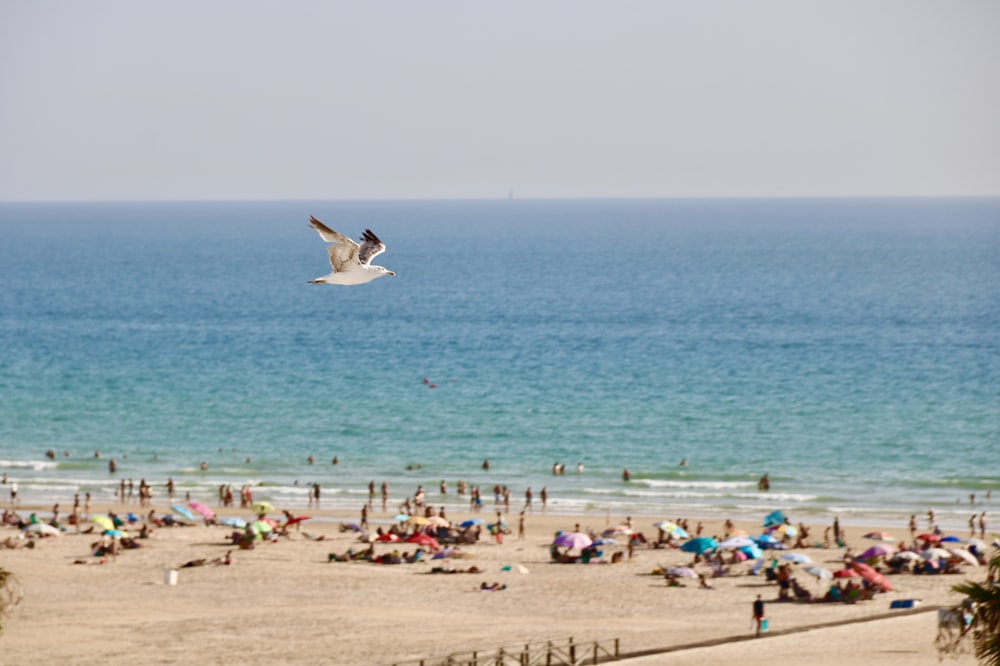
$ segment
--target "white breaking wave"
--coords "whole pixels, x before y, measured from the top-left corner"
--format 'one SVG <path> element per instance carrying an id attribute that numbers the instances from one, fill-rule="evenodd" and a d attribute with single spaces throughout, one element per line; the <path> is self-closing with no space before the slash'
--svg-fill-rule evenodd
<path id="1" fill-rule="evenodd" d="M 19 469 L 31 469 L 35 471 L 40 471 L 48 469 L 53 470 L 57 468 L 58 463 L 53 461 L 27 461 L 5 460 L 0 460 L 0 468 Z"/>

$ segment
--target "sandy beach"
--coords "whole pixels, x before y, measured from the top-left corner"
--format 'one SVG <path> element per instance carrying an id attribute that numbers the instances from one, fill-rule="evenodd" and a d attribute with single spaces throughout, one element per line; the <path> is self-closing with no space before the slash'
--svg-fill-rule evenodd
<path id="1" fill-rule="evenodd" d="M 771 664 L 777 651 L 786 663 L 842 664 L 877 658 L 881 664 L 935 664 L 936 613 L 890 614 L 890 601 L 918 598 L 918 610 L 959 602 L 951 586 L 982 571 L 964 567 L 962 576 L 891 576 L 895 590 L 860 603 L 777 603 L 778 587 L 761 576 L 740 575 L 749 567 L 735 564 L 731 575 L 710 579 L 711 591 L 688 578 L 683 588 L 668 588 L 663 576 L 651 573 L 658 567 L 690 565 L 692 554 L 642 547 L 618 563 L 558 564 L 551 561 L 548 547 L 558 530 L 605 529 L 606 517 L 528 514 L 526 539 L 517 539 L 516 516 L 503 545 L 484 540 L 462 549 L 466 557 L 396 565 L 329 561 L 329 554 L 363 546 L 352 531 L 340 531 L 339 524 L 357 517 L 320 509 L 291 536 L 241 551 L 228 544 L 232 528 L 199 526 L 159 528 L 137 548 L 100 565 L 79 565 L 74 561 L 89 558 L 93 534 L 38 539 L 36 547 L 0 550 L 0 566 L 16 574 L 24 588 L 23 602 L 7 620 L 0 641 L 3 664 L 61 663 L 90 664 L 172 663 L 311 664 L 386 664 L 472 651 L 494 652 L 501 647 L 572 637 L 578 643 L 617 639 L 622 654 L 653 653 L 630 660 L 636 664 L 716 663 L 737 656 L 742 664 Z M 771 632 L 760 638 L 744 641 L 751 633 L 751 604 L 759 593 L 766 600 Z M 822 567 L 840 569 L 843 549 L 798 549 Z M 858 551 L 873 543 L 861 537 L 872 528 L 845 525 L 846 541 Z M 233 564 L 179 568 L 189 560 L 220 558 L 232 549 Z M 828 586 L 799 570 L 797 579 L 812 592 L 824 593 Z M 432 574 L 437 566 L 477 567 L 482 573 Z M 723 535 L 723 522 L 705 520 L 705 535 Z M 377 552 L 412 550 L 412 544 L 376 544 Z M 635 520 L 636 529 L 655 536 L 651 519 Z M 675 647 L 720 640 L 720 645 L 669 652 Z M 371 526 L 390 525 L 392 516 L 374 512 Z M 483 582 L 507 585 L 502 591 L 479 591 Z M 884 526 L 895 538 L 909 539 L 899 526 Z M 177 585 L 166 585 L 167 569 L 178 569 Z M 18 533 L 13 527 L 3 527 L 0 540 Z M 625 546 L 606 546 L 604 560 Z M 811 525 L 814 535 L 822 536 L 824 525 Z M 757 534 L 758 525 L 736 525 Z M 503 567 L 519 563 L 528 573 Z M 975 663 L 968 655 L 953 663 Z M 462 521 L 473 514 L 448 516 Z"/>

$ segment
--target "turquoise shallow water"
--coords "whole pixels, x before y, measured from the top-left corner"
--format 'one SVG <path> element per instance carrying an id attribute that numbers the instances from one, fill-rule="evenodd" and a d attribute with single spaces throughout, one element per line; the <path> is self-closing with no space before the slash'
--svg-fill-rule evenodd
<path id="1" fill-rule="evenodd" d="M 1000 200 L 321 202 L 146 204 L 0 204 L 0 469 L 18 481 L 24 499 L 67 501 L 77 490 L 107 499 L 121 476 L 162 484 L 170 476 L 196 499 L 212 498 L 220 483 L 264 482 L 255 495 L 304 507 L 307 483 L 320 482 L 327 505 L 361 506 L 369 480 L 388 480 L 397 499 L 424 484 L 433 502 L 457 507 L 456 482 L 510 486 L 516 499 L 547 486 L 553 510 L 664 515 L 752 515 L 778 507 L 804 517 L 839 513 L 843 519 L 898 519 L 933 507 L 947 521 L 968 519 L 968 495 L 1000 490 Z M 351 236 L 370 226 L 389 246 L 378 261 L 398 274 L 354 289 L 308 285 L 306 281 L 328 271 L 323 244 L 306 223 L 310 213 Z M 767 471 L 773 482 L 771 493 L 758 493 L 755 481 Z M 444 478 L 453 492 L 444 498 L 433 491 Z M 115 478 L 106 470 L 109 456 L 121 463 Z M 555 461 L 568 467 L 561 477 L 550 474 Z"/>

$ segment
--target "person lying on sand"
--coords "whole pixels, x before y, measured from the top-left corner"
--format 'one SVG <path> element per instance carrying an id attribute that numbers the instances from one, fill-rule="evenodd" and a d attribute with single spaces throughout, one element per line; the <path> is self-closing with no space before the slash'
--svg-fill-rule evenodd
<path id="1" fill-rule="evenodd" d="M 204 566 L 207 564 L 224 565 L 230 565 L 232 562 L 231 551 L 227 551 L 225 556 L 220 557 L 209 560 L 202 558 L 190 561 L 177 568 L 188 568 Z"/>
<path id="2" fill-rule="evenodd" d="M 477 567 L 473 565 L 466 569 L 447 567 L 433 567 L 429 573 L 436 574 L 447 574 L 468 573 L 472 573 L 476 574 L 481 573 L 481 570 Z"/>

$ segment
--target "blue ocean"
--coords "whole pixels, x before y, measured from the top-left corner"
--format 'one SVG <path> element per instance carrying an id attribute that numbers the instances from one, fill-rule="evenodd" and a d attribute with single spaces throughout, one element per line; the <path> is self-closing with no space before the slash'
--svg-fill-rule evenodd
<path id="1" fill-rule="evenodd" d="M 423 484 L 430 502 L 459 512 L 468 502 L 454 493 L 459 480 L 481 486 L 489 504 L 495 484 L 510 486 L 517 509 L 527 488 L 548 490 L 550 511 L 676 516 L 758 516 L 777 507 L 802 520 L 900 521 L 933 508 L 944 523 L 964 524 L 972 511 L 993 511 L 1000 493 L 1000 199 L 722 200 L 523 200 L 466 201 L 0 204 L 0 467 L 26 502 L 68 502 L 77 491 L 108 502 L 121 478 L 152 482 L 161 502 L 168 477 L 193 499 L 214 501 L 220 484 L 256 483 L 255 498 L 304 508 L 309 484 L 321 483 L 324 506 L 361 509 L 369 481 L 389 483 L 395 505 Z M 329 271 L 324 243 L 307 223 L 310 214 L 351 237 L 370 227 L 389 247 L 375 262 L 397 273 L 357 288 L 306 284 Z M 771 478 L 770 492 L 756 488 L 764 472 Z"/>

